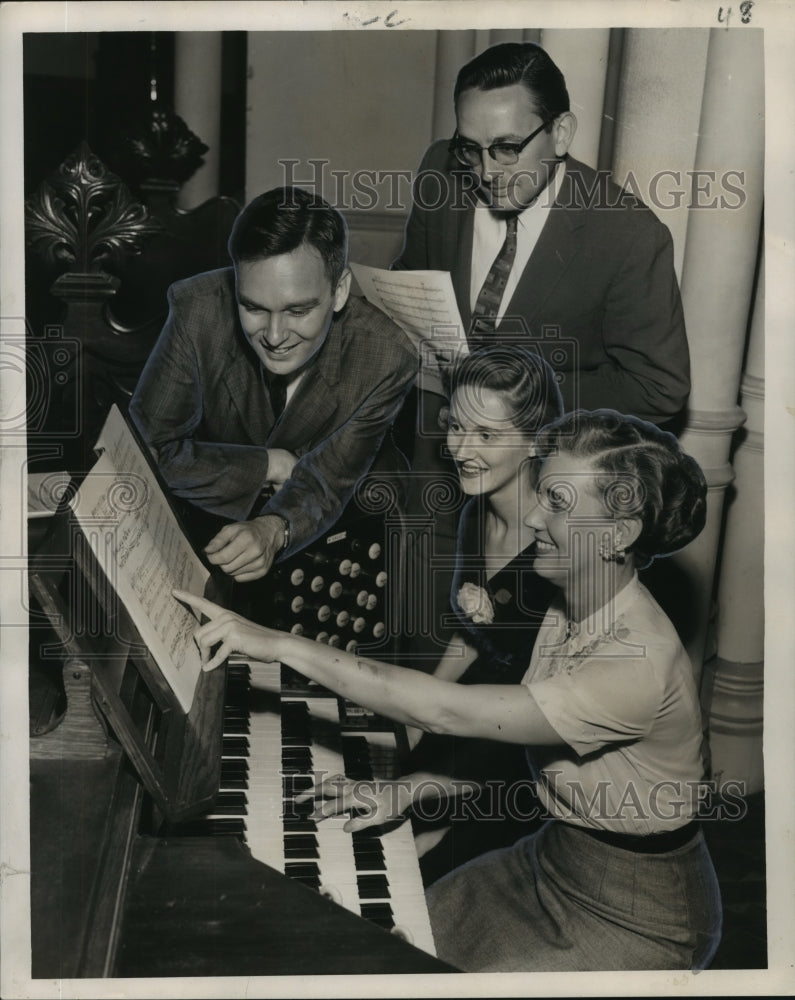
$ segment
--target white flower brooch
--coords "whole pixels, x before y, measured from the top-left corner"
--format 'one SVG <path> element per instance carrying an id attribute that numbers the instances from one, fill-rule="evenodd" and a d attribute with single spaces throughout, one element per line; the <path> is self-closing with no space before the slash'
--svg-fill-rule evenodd
<path id="1" fill-rule="evenodd" d="M 463 613 L 477 624 L 483 623 L 490 624 L 494 621 L 494 608 L 488 593 L 482 588 L 471 582 L 465 582 L 458 591 L 457 601 Z"/>

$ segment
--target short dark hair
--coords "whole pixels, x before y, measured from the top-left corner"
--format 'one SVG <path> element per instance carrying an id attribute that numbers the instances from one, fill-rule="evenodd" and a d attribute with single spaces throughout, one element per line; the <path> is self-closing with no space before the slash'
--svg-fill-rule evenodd
<path id="1" fill-rule="evenodd" d="M 702 470 L 696 461 L 684 452 L 675 436 L 646 421 L 605 409 L 592 411 L 575 410 L 541 430 L 536 439 L 537 453 L 542 457 L 559 452 L 590 460 L 598 473 L 597 482 L 606 511 L 614 517 L 638 517 L 643 525 L 638 538 L 626 551 L 633 551 L 640 569 L 653 559 L 678 551 L 698 536 L 705 524 L 707 487 Z"/>
<path id="2" fill-rule="evenodd" d="M 501 393 L 515 427 L 531 440 L 541 427 L 563 414 L 562 398 L 553 370 L 537 353 L 521 345 L 496 344 L 476 350 L 461 358 L 453 368 L 449 381 L 449 395 L 465 384 L 475 389 L 484 388 Z"/>
<path id="3" fill-rule="evenodd" d="M 285 186 L 268 191 L 253 199 L 236 217 L 228 243 L 228 251 L 235 265 L 241 262 L 271 257 L 292 252 L 305 242 L 314 248 L 323 259 L 332 287 L 336 288 L 347 263 L 348 240 L 347 227 L 343 216 L 322 198 L 299 187 Z"/>
<path id="4" fill-rule="evenodd" d="M 458 100 L 460 93 L 470 89 L 490 90 L 517 84 L 522 84 L 533 99 L 538 115 L 549 124 L 559 115 L 570 110 L 570 101 L 563 74 L 544 49 L 532 42 L 508 42 L 492 46 L 469 61 L 459 71 L 454 90 L 454 102 Z"/>

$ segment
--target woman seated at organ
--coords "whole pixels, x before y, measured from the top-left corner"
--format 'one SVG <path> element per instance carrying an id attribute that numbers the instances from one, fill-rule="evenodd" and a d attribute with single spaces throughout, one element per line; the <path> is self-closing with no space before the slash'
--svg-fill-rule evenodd
<path id="1" fill-rule="evenodd" d="M 458 472 L 461 489 L 468 499 L 460 515 L 456 565 L 450 601 L 460 625 L 434 672 L 437 677 L 465 684 L 518 684 L 522 679 L 540 624 L 555 588 L 533 572 L 532 532 L 521 519 L 535 492 L 539 464 L 534 451 L 534 435 L 545 424 L 562 414 L 562 400 L 553 371 L 537 354 L 521 346 L 497 345 L 468 354 L 451 371 L 449 388 L 450 402 L 447 443 Z M 370 810 L 354 815 L 347 825 L 350 831 L 381 823 L 387 815 L 393 818 L 396 803 L 405 812 L 412 805 L 423 878 L 426 884 L 470 858 L 495 847 L 507 846 L 527 831 L 538 808 L 528 778 L 524 749 L 514 744 L 427 733 L 415 745 L 407 762 L 410 772 L 380 788 L 375 809 L 369 788 Z M 320 815 L 347 811 L 357 806 L 357 785 L 339 786 L 332 777 L 315 791 L 329 798 L 319 806 Z M 450 797 L 446 809 L 440 798 Z"/>
<path id="2" fill-rule="evenodd" d="M 700 710 L 691 663 L 669 619 L 638 579 L 637 571 L 653 559 L 681 549 L 700 533 L 706 518 L 706 486 L 699 466 L 681 451 L 675 438 L 650 424 L 609 411 L 577 411 L 551 423 L 535 438 L 542 469 L 523 523 L 534 532 L 535 571 L 557 588 L 537 637 L 527 670 L 519 684 L 462 684 L 416 671 L 379 663 L 252 624 L 204 599 L 178 592 L 177 596 L 211 619 L 195 633 L 208 670 L 220 665 L 233 652 L 286 663 L 307 677 L 379 713 L 429 732 L 526 746 L 548 822 L 513 845 L 481 855 L 438 880 L 426 891 L 438 957 L 465 971 L 561 971 L 706 968 L 720 937 L 721 911 L 717 879 L 697 820 L 698 784 L 703 775 Z"/>

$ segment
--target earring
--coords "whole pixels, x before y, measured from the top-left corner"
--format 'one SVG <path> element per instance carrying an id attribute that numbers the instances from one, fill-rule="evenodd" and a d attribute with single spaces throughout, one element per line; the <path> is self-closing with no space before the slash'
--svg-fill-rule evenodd
<path id="1" fill-rule="evenodd" d="M 612 562 L 623 563 L 625 559 L 625 546 L 617 540 L 614 546 L 611 546 L 606 539 L 603 539 L 599 548 L 600 555 L 605 562 Z"/>

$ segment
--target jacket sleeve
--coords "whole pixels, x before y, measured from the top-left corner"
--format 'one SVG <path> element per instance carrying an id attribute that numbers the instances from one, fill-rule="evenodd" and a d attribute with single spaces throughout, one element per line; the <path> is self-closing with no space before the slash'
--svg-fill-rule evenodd
<path id="1" fill-rule="evenodd" d="M 212 373 L 201 373 L 195 346 L 188 335 L 172 288 L 168 293 L 169 315 L 139 380 L 130 405 L 130 413 L 147 445 L 152 449 L 165 479 L 174 494 L 216 514 L 238 521 L 247 516 L 256 497 L 267 481 L 268 453 L 265 447 L 202 440 L 201 432 L 204 394 L 214 389 L 213 385 L 202 384 Z"/>
<path id="2" fill-rule="evenodd" d="M 346 422 L 299 459 L 290 477 L 258 513 L 263 515 L 278 514 L 290 524 L 291 540 L 289 547 L 280 554 L 280 559 L 289 556 L 328 530 L 338 519 L 352 496 L 358 480 L 369 471 L 386 433 L 397 415 L 416 373 L 416 357 L 407 349 L 398 361 L 368 393 Z"/>
<path id="3" fill-rule="evenodd" d="M 690 389 L 690 363 L 681 298 L 673 264 L 673 246 L 669 230 L 658 222 L 640 227 L 612 283 L 605 289 L 602 324 L 603 347 L 607 360 L 593 370 L 582 370 L 576 375 L 578 396 L 565 400 L 568 409 L 572 404 L 589 410 L 607 406 L 660 424 L 670 419 L 684 408 Z"/>

